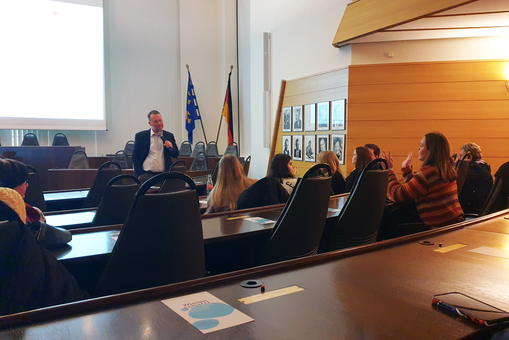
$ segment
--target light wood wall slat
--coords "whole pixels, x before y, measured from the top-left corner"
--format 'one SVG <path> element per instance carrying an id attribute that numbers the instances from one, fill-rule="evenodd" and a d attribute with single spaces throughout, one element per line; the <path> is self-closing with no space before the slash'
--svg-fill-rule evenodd
<path id="1" fill-rule="evenodd" d="M 504 71 L 508 61 L 497 60 L 495 61 L 444 62 L 424 63 L 391 64 L 359 66 L 351 66 L 352 73 L 350 74 L 349 83 L 351 86 L 373 84 L 371 85 L 382 84 L 419 83 L 452 82 L 461 82 L 505 80 Z"/>
<path id="2" fill-rule="evenodd" d="M 509 94 L 503 81 L 483 81 L 481 82 L 465 82 L 443 83 L 428 83 L 398 84 L 374 85 L 358 85 L 349 87 L 349 103 L 402 102 L 452 101 L 483 100 L 509 100 Z"/>
<path id="3" fill-rule="evenodd" d="M 294 80 L 289 83 L 285 93 L 285 97 L 293 96 L 307 93 L 314 92 L 348 86 L 348 67 L 343 69 L 340 69 L 326 73 L 311 76 Z"/>
<path id="4" fill-rule="evenodd" d="M 283 107 L 288 107 L 298 105 L 308 104 L 313 103 L 317 103 L 327 101 L 347 98 L 348 94 L 348 86 L 343 86 L 341 87 L 324 90 L 318 92 L 314 92 L 306 93 L 298 95 L 290 96 L 285 96 L 283 103 Z"/>
<path id="5" fill-rule="evenodd" d="M 495 120 L 504 120 L 509 118 L 509 114 L 507 111 L 507 101 L 501 100 L 496 100 L 492 101 L 443 101 L 421 102 L 417 105 L 413 102 L 372 103 L 349 103 L 348 108 L 356 113 L 349 116 L 349 122 L 357 121 L 390 120 L 399 120 L 404 118 L 406 120 L 420 120 L 424 118 L 431 120 L 482 120 L 486 119 Z"/>

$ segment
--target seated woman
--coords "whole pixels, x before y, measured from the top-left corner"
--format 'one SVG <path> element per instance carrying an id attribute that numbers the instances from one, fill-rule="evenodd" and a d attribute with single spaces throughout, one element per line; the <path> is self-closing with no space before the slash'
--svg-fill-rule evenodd
<path id="1" fill-rule="evenodd" d="M 346 183 L 344 178 L 340 171 L 339 165 L 339 160 L 335 153 L 331 151 L 327 150 L 319 153 L 317 159 L 318 162 L 327 164 L 331 168 L 332 178 L 332 190 L 335 195 L 344 193 L 346 192 L 345 187 Z"/>
<path id="2" fill-rule="evenodd" d="M 364 147 L 357 147 L 354 151 L 352 158 L 352 162 L 355 166 L 354 170 L 350 173 L 346 179 L 345 192 L 350 192 L 352 188 L 356 182 L 357 178 L 367 164 L 371 162 L 372 158 L 372 155 L 368 148 Z"/>
<path id="3" fill-rule="evenodd" d="M 63 303 L 71 302 L 88 298 L 88 294 L 79 288 L 78 284 L 64 266 L 57 261 L 53 255 L 37 243 L 33 235 L 23 223 L 26 218 L 25 205 L 22 198 L 18 192 L 10 188 L 0 187 L 0 208 L 6 215 L 15 216 L 12 223 L 0 222 L 0 315 L 16 313 Z"/>
<path id="4" fill-rule="evenodd" d="M 12 189 L 16 191 L 24 198 L 28 185 L 28 177 L 29 171 L 25 164 L 13 159 L 0 159 L 0 186 Z M 45 218 L 40 210 L 25 203 L 26 213 L 26 222 L 34 222 L 41 221 L 45 222 Z"/>
<path id="5" fill-rule="evenodd" d="M 396 218 L 388 219 L 384 217 L 380 232 L 391 237 L 401 236 L 390 233 L 390 228 L 397 224 L 422 221 L 426 228 L 436 228 L 459 222 L 464 221 L 464 214 L 458 201 L 456 180 L 457 174 L 450 153 L 449 143 L 443 134 L 436 132 L 426 134 L 420 143 L 418 159 L 423 162 L 421 169 L 413 174 L 411 162 L 413 155 L 411 151 L 402 163 L 402 170 L 404 178 L 404 184 L 399 182 L 392 168 L 394 162 L 389 151 L 387 159 L 389 167 L 389 175 L 388 194 L 398 203 L 411 203 L 415 201 L 418 217 L 409 214 L 407 220 L 404 213 L 395 214 Z"/>
<path id="6" fill-rule="evenodd" d="M 463 187 L 459 196 L 459 201 L 462 208 L 465 213 L 479 213 L 491 190 L 493 183 L 493 179 L 490 166 L 482 159 L 482 152 L 480 147 L 475 143 L 470 142 L 462 145 L 459 156 L 460 161 L 469 151 L 472 158 L 468 167 L 466 178 Z"/>
<path id="7" fill-rule="evenodd" d="M 273 157 L 269 169 L 268 177 L 273 177 L 277 179 L 286 190 L 290 195 L 296 185 L 297 179 L 294 174 L 297 168 L 293 166 L 292 160 L 290 156 L 285 154 L 278 154 Z"/>
<path id="8" fill-rule="evenodd" d="M 257 181 L 249 178 L 245 174 L 242 166 L 237 157 L 230 155 L 224 155 L 219 162 L 217 182 L 209 194 L 207 204 L 208 207 L 206 213 L 218 212 L 234 210 L 237 208 L 237 201 L 241 193 Z"/>

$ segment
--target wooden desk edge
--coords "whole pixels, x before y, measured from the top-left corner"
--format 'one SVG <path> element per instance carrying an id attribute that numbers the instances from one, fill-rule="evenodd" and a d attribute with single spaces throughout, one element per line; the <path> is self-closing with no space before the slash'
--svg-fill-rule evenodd
<path id="1" fill-rule="evenodd" d="M 267 275 L 279 270 L 288 271 L 311 265 L 315 265 L 400 245 L 424 238 L 438 235 L 461 229 L 465 227 L 499 217 L 509 213 L 508 209 L 490 215 L 444 227 L 394 239 L 317 255 L 247 269 L 173 284 L 104 297 L 96 298 L 14 314 L 0 317 L 0 329 L 19 327 L 52 320 L 60 320 L 103 310 L 115 309 L 126 305 L 148 301 L 162 299 L 171 294 L 179 293 L 183 295 L 192 291 L 204 289 L 212 284 L 216 285 L 234 280 L 241 281 L 254 275 L 258 276 Z"/>

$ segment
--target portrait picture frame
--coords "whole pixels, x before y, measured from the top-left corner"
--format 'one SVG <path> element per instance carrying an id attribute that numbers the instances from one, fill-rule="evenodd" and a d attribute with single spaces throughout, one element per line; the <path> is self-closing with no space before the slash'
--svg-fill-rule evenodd
<path id="1" fill-rule="evenodd" d="M 336 100 L 331 102 L 331 130 L 336 131 L 341 130 L 345 130 L 345 116 L 346 102 L 345 98 L 340 100 Z"/>
<path id="2" fill-rule="evenodd" d="M 291 135 L 283 135 L 282 138 L 282 152 L 280 153 L 286 154 L 291 157 L 293 149 L 292 148 L 292 140 Z"/>
<path id="3" fill-rule="evenodd" d="M 282 125 L 282 131 L 285 132 L 291 132 L 292 130 L 292 108 L 290 107 L 284 107 L 282 111 L 283 122 Z"/>
<path id="4" fill-rule="evenodd" d="M 330 130 L 330 117 L 329 113 L 330 107 L 330 102 L 322 102 L 317 104 L 317 130 L 320 131 L 326 131 Z"/>
<path id="5" fill-rule="evenodd" d="M 332 134 L 331 137 L 331 150 L 335 153 L 338 158 L 341 165 L 345 164 L 345 134 Z"/>
<path id="6" fill-rule="evenodd" d="M 293 135 L 293 140 L 292 147 L 293 145 L 292 152 L 293 160 L 300 161 L 304 160 L 303 159 L 303 149 L 302 151 L 303 136 L 301 135 Z"/>
<path id="7" fill-rule="evenodd" d="M 316 103 L 312 103 L 314 104 L 308 104 L 304 105 L 304 130 L 307 131 L 316 131 Z"/>
<path id="8" fill-rule="evenodd" d="M 318 135 L 316 136 L 317 142 L 317 152 L 318 154 L 323 151 L 328 150 L 330 150 L 329 145 L 329 139 L 330 135 Z M 322 144 L 322 140 L 323 142 L 325 144 Z"/>
<path id="9" fill-rule="evenodd" d="M 305 150 L 305 154 L 304 158 L 306 162 L 315 162 L 316 158 L 316 149 L 315 145 L 316 139 L 315 135 L 305 135 L 304 138 L 304 143 L 305 147 L 303 149 Z"/>
<path id="10" fill-rule="evenodd" d="M 292 109 L 292 113 L 293 121 L 292 119 L 293 131 L 296 132 L 302 132 L 303 130 L 303 124 L 302 117 L 303 119 L 302 110 L 302 105 L 298 105 L 300 106 L 293 106 Z"/>

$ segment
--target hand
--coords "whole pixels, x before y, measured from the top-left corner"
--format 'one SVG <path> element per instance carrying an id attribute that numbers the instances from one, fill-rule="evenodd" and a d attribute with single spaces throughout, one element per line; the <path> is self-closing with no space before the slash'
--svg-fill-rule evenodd
<path id="1" fill-rule="evenodd" d="M 411 166 L 411 161 L 413 156 L 413 152 L 409 152 L 408 156 L 407 157 L 402 163 L 402 168 L 407 168 L 405 167 Z"/>
<path id="2" fill-rule="evenodd" d="M 171 142 L 167 140 L 166 140 L 164 144 L 165 147 L 168 148 L 173 148 L 173 146 Z"/>
<path id="3" fill-rule="evenodd" d="M 386 151 L 382 152 L 382 158 L 386 159 L 386 160 L 388 164 L 389 169 L 392 169 L 394 161 L 391 155 L 391 154 L 390 150 L 388 153 L 388 157 L 385 152 Z"/>

